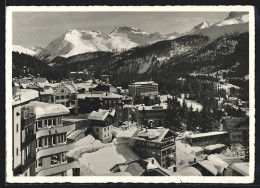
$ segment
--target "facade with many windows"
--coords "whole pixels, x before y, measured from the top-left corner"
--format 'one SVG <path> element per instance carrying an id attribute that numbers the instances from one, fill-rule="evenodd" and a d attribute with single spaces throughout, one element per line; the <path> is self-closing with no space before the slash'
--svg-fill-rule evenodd
<path id="1" fill-rule="evenodd" d="M 127 87 L 129 87 L 129 95 L 131 96 L 140 95 L 149 96 L 153 96 L 158 95 L 158 84 L 152 81 L 147 81 L 149 82 L 135 82 L 131 84 Z"/>
<path id="2" fill-rule="evenodd" d="M 58 175 L 65 176 L 67 171 L 71 166 L 67 161 L 66 152 L 74 147 L 74 143 L 68 142 L 67 137 L 67 133 L 75 128 L 72 124 L 67 124 L 63 122 L 63 115 L 69 114 L 69 110 L 64 106 L 60 104 L 52 104 L 40 102 L 32 102 L 28 104 L 28 108 L 34 108 L 36 116 L 36 176 L 49 176 Z"/>
<path id="3" fill-rule="evenodd" d="M 164 128 L 160 127 L 157 128 L 144 128 L 138 129 L 132 137 L 134 141 L 134 150 L 141 158 L 145 159 L 147 158 L 154 157 L 159 164 L 164 168 L 166 168 L 174 164 L 175 158 L 175 141 L 176 135 L 171 130 Z"/>

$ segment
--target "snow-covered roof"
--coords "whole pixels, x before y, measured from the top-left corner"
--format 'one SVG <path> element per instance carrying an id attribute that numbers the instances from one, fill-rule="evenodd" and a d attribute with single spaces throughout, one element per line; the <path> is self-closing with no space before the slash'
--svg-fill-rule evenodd
<path id="1" fill-rule="evenodd" d="M 34 106 L 36 117 L 37 118 L 52 116 L 57 115 L 62 115 L 69 114 L 70 111 L 63 105 L 59 104 L 54 104 L 42 102 L 37 101 L 33 101 L 29 103 L 28 106 Z"/>
<path id="2" fill-rule="evenodd" d="M 225 147 L 225 144 L 216 144 L 212 145 L 209 145 L 205 147 L 205 150 L 212 150 L 220 148 Z"/>
<path id="3" fill-rule="evenodd" d="M 176 172 L 172 173 L 172 176 L 202 176 L 201 172 L 194 167 L 188 166 L 189 167 L 185 167 L 180 170 Z"/>
<path id="4" fill-rule="evenodd" d="M 150 84 L 155 85 L 159 85 L 153 81 L 145 81 L 141 82 L 135 82 L 130 85 L 146 85 Z"/>
<path id="5" fill-rule="evenodd" d="M 233 163 L 231 166 L 232 169 L 240 173 L 241 174 L 245 175 L 243 176 L 248 176 L 249 174 L 249 163 Z"/>
<path id="6" fill-rule="evenodd" d="M 217 135 L 226 134 L 229 132 L 225 131 L 213 131 L 215 132 L 200 133 L 196 134 L 186 135 L 187 138 L 196 138 L 210 136 Z"/>
<path id="7" fill-rule="evenodd" d="M 99 112 L 95 111 L 93 111 L 89 114 L 88 119 L 91 120 L 95 120 L 104 121 L 107 116 L 109 113 L 108 111 L 97 111 Z"/>
<path id="8" fill-rule="evenodd" d="M 28 102 L 35 99 L 39 97 L 39 95 L 38 91 L 31 89 L 21 89 L 20 92 L 20 100 L 14 100 L 12 101 L 12 105 L 16 105 L 26 102 Z"/>
<path id="9" fill-rule="evenodd" d="M 147 110 L 166 110 L 167 108 L 167 103 L 161 103 L 160 105 L 158 104 L 152 105 L 154 106 L 149 106 L 141 105 L 139 104 L 140 105 L 135 105 L 139 111 L 144 110 L 142 109 Z"/>
<path id="10" fill-rule="evenodd" d="M 207 160 L 205 160 L 198 162 L 200 165 L 206 169 L 211 173 L 216 176 L 218 172 L 217 171 L 217 170 L 214 166 L 212 162 Z"/>
<path id="11" fill-rule="evenodd" d="M 212 162 L 212 163 L 215 167 L 220 175 L 221 174 L 222 174 L 225 168 L 226 169 L 227 169 L 229 165 L 229 164 L 219 158 L 215 155 L 212 154 L 212 155 L 207 156 L 207 160 L 211 162 Z"/>
<path id="12" fill-rule="evenodd" d="M 84 94 L 80 94 L 78 95 L 78 99 L 93 98 L 109 98 L 113 99 L 118 98 L 123 98 L 123 96 L 118 94 L 113 93 L 109 93 L 95 94 L 88 93 Z"/>
<path id="13" fill-rule="evenodd" d="M 132 137 L 133 139 L 140 140 L 147 140 L 147 139 L 152 142 L 160 142 L 164 139 L 165 135 L 169 132 L 169 129 L 167 128 L 158 127 L 156 128 L 149 129 L 143 128 L 143 130 L 142 131 L 139 127 L 138 129 L 134 134 Z"/>

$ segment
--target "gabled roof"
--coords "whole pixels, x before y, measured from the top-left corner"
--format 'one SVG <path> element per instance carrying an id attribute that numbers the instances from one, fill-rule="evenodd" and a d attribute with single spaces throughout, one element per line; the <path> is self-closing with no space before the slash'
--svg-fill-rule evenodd
<path id="1" fill-rule="evenodd" d="M 223 118 L 222 122 L 226 122 L 225 123 L 227 126 L 228 130 L 231 130 L 232 129 L 242 122 L 247 121 L 249 121 L 249 118 L 247 117 L 227 117 Z"/>

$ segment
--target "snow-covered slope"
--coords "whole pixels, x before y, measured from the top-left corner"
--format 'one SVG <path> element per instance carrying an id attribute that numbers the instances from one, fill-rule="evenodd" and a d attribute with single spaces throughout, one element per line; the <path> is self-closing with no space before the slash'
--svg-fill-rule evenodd
<path id="1" fill-rule="evenodd" d="M 75 55 L 88 52 L 103 51 L 107 51 L 122 50 L 131 48 L 137 46 L 137 44 L 128 40 L 128 39 L 119 36 L 107 35 L 99 31 L 87 31 L 69 30 L 64 34 L 50 43 L 47 47 L 38 54 L 37 57 L 43 60 L 51 61 L 53 59 L 58 56 L 61 56 L 66 58 Z"/>
<path id="2" fill-rule="evenodd" d="M 119 36 L 123 38 L 127 39 L 137 44 L 141 44 L 152 43 L 161 40 L 166 39 L 166 36 L 158 32 L 150 33 L 144 31 L 140 29 L 137 29 L 132 27 L 128 27 L 124 26 L 126 27 L 116 27 L 111 33 L 112 36 Z"/>
<path id="3" fill-rule="evenodd" d="M 185 34 L 185 35 L 190 34 L 194 35 L 195 34 L 205 35 L 210 37 L 212 40 L 215 39 L 220 36 L 227 34 L 236 33 L 240 33 L 247 32 L 249 28 L 248 21 L 249 23 L 249 17 L 247 12 L 230 12 L 227 18 L 222 21 L 216 23 L 212 25 L 210 25 L 206 22 L 202 22 L 202 23 L 196 26 L 190 31 L 186 33 Z"/>
<path id="4" fill-rule="evenodd" d="M 22 53 L 33 56 L 38 52 L 32 50 L 19 45 L 13 45 L 12 47 L 12 51 L 20 53 Z"/>
<path id="5" fill-rule="evenodd" d="M 180 36 L 180 34 L 176 32 L 168 34 L 164 35 L 168 38 L 166 39 L 172 40 Z"/>

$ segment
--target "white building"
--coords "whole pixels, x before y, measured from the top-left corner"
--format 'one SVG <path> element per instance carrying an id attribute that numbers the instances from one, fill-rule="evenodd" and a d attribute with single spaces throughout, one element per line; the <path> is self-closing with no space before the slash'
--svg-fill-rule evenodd
<path id="1" fill-rule="evenodd" d="M 153 96 L 158 95 L 158 84 L 152 81 L 147 81 L 145 82 L 135 82 L 131 84 L 127 87 L 129 87 L 129 95 L 131 96 L 140 95 L 149 96 Z"/>

